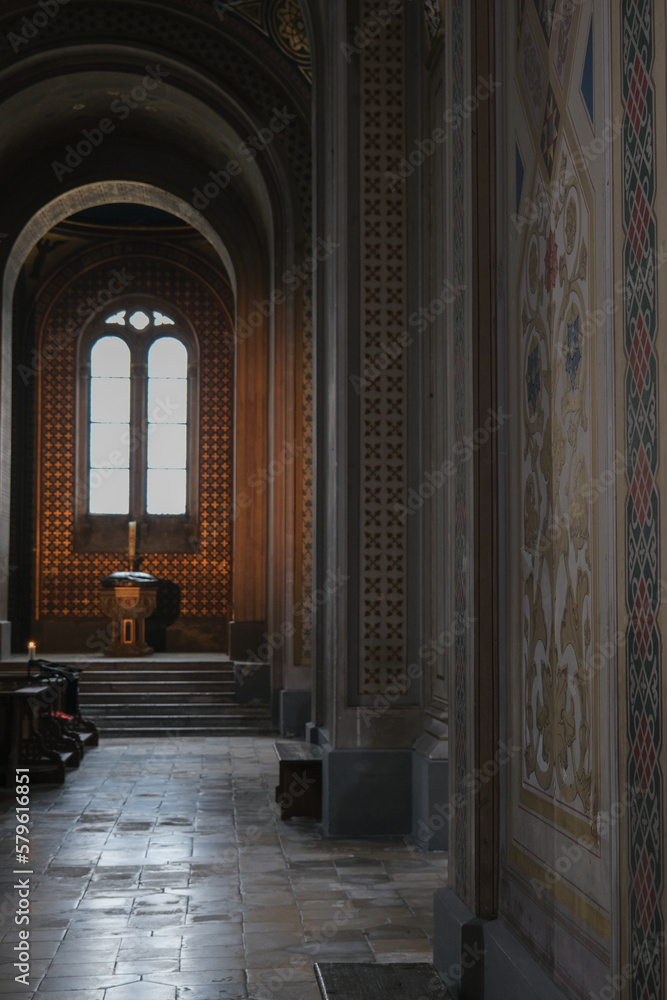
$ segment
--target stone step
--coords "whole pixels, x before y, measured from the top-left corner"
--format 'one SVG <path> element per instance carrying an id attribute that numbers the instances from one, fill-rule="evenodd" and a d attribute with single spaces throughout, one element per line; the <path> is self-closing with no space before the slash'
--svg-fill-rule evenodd
<path id="1" fill-rule="evenodd" d="M 80 703 L 85 706 L 102 705 L 112 702 L 120 705 L 171 704 L 181 707 L 185 705 L 202 705 L 207 704 L 232 705 L 236 703 L 233 692 L 207 691 L 191 691 L 181 693 L 169 691 L 125 691 L 113 690 L 92 690 L 80 695 Z"/>
<path id="2" fill-rule="evenodd" d="M 215 734 L 250 732 L 258 733 L 271 731 L 270 719 L 249 718 L 241 716 L 216 720 L 210 717 L 158 717 L 149 715 L 131 718 L 109 715 L 100 721 L 98 726 L 101 739 L 109 735 L 109 731 L 121 731 L 126 735 L 140 736 L 149 730 L 153 733 L 170 734 L 176 732 L 196 734 L 204 729 Z"/>
<path id="3" fill-rule="evenodd" d="M 116 672 L 135 672 L 148 674 L 155 673 L 169 673 L 176 672 L 189 675 L 201 672 L 234 676 L 234 664 L 229 661 L 221 661 L 217 663 L 213 661 L 153 661 L 149 659 L 138 658 L 134 660 L 123 659 L 119 660 L 107 659 L 74 663 L 75 667 L 84 671 L 84 676 L 97 673 Z"/>
<path id="4" fill-rule="evenodd" d="M 83 717 L 93 721 L 104 716 L 111 715 L 133 717 L 149 714 L 157 716 L 177 716 L 181 713 L 184 717 L 199 716 L 228 716 L 242 715 L 259 718 L 265 717 L 268 713 L 267 706 L 238 705 L 233 702 L 200 702 L 190 701 L 186 704 L 176 703 L 172 700 L 163 702 L 147 699 L 141 703 L 85 701 L 81 703 Z"/>
<path id="5" fill-rule="evenodd" d="M 100 681 L 107 680 L 117 680 L 121 681 L 140 680 L 144 681 L 148 684 L 159 684 L 161 680 L 186 682 L 211 680 L 218 681 L 222 684 L 234 684 L 234 670 L 183 670 L 179 668 L 172 670 L 115 670 L 86 670 L 79 679 L 79 684 L 96 684 Z"/>
<path id="6" fill-rule="evenodd" d="M 214 677 L 204 677 L 197 680 L 173 679 L 165 680 L 161 678 L 152 680 L 132 675 L 125 677 L 103 676 L 95 680 L 91 678 L 79 681 L 79 691 L 85 693 L 99 691 L 144 691 L 149 692 L 156 691 L 172 691 L 176 694 L 185 691 L 218 691 L 227 694 L 234 694 L 234 681 L 220 680 Z"/>
<path id="7" fill-rule="evenodd" d="M 226 726 L 215 728 L 208 726 L 195 726 L 191 728 L 180 726 L 169 727 L 157 726 L 144 726 L 131 729 L 109 726 L 102 733 L 103 739 L 154 738 L 207 737 L 251 737 L 265 735 L 273 731 L 270 722 L 262 726 L 253 723 L 252 725 Z"/>
<path id="8" fill-rule="evenodd" d="M 181 735 L 194 736 L 257 735 L 272 732 L 271 713 L 268 705 L 237 704 L 235 700 L 234 664 L 228 660 L 202 659 L 186 660 L 161 656 L 160 659 L 105 659 L 75 664 L 83 669 L 79 684 L 81 714 L 95 723 L 102 738 L 152 736 L 168 737 Z"/>

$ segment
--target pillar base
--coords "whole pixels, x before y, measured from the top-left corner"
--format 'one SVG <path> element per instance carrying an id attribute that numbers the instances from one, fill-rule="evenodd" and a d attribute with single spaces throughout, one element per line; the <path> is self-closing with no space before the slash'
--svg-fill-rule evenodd
<path id="1" fill-rule="evenodd" d="M 446 851 L 449 845 L 449 829 L 450 821 L 448 744 L 426 734 L 413 746 L 412 763 L 412 808 L 413 822 L 412 835 L 417 845 L 422 850 L 435 851 Z"/>
<path id="2" fill-rule="evenodd" d="M 445 982 L 454 1000 L 517 1000 L 567 1000 L 566 994 L 562 992 L 530 953 L 520 942 L 503 920 L 485 921 L 475 917 L 450 888 L 436 891 L 434 895 L 434 965 Z"/>
<path id="3" fill-rule="evenodd" d="M 348 837 L 352 838 L 385 835 L 409 835 L 412 829 L 411 798 L 412 749 L 381 750 L 337 749 L 323 748 L 323 832 L 326 837 Z"/>

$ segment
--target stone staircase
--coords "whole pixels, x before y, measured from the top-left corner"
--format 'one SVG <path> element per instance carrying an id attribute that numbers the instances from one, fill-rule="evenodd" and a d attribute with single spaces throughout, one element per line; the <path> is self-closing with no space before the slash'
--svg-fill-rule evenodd
<path id="1" fill-rule="evenodd" d="M 209 736 L 252 736 L 272 732 L 270 706 L 263 704 L 239 704 L 235 703 L 234 662 L 219 657 L 178 654 L 159 654 L 153 657 L 129 659 L 68 657 L 67 661 L 84 670 L 79 681 L 81 714 L 95 723 L 102 737 Z"/>

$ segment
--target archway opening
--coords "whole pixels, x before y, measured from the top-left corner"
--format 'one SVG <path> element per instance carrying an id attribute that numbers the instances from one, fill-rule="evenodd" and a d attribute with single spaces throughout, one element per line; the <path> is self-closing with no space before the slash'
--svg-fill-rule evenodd
<path id="1" fill-rule="evenodd" d="M 153 204 L 105 201 L 79 210 L 55 223 L 28 252 L 16 278 L 12 329 L 13 373 L 11 563 L 17 567 L 10 597 L 14 652 L 22 650 L 30 637 L 48 652 L 96 653 L 104 646 L 105 622 L 100 619 L 99 583 L 108 573 L 128 568 L 128 525 L 139 526 L 135 566 L 155 574 L 167 585 L 154 630 L 158 649 L 181 651 L 225 650 L 232 603 L 234 396 L 234 292 L 217 248 L 184 220 Z M 91 377 L 91 346 L 102 337 L 122 341 L 128 354 L 128 379 Z M 149 340 L 167 344 L 166 331 L 187 350 L 185 382 L 151 375 Z M 104 391 L 111 410 L 127 395 L 128 424 L 122 427 L 95 402 Z M 107 511 L 112 493 L 125 481 L 126 498 Z M 182 420 L 177 405 L 181 384 L 187 388 Z M 173 508 L 179 488 L 184 494 L 178 511 Z"/>

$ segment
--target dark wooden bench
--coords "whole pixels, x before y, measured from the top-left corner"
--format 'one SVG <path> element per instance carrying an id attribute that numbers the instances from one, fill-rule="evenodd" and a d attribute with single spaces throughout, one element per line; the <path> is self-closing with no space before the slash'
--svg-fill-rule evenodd
<path id="1" fill-rule="evenodd" d="M 27 672 L 0 671 L 0 779 L 5 785 L 13 783 L 15 768 L 28 767 L 35 782 L 63 782 L 66 767 L 78 767 L 83 757 L 85 747 L 98 745 L 98 735 L 94 724 L 82 719 L 78 707 L 78 671 L 66 677 L 41 669 L 36 660 L 32 669 L 40 674 L 29 676 Z"/>
<path id="2" fill-rule="evenodd" d="M 316 963 L 314 968 L 322 1000 L 451 1000 L 451 996 L 434 966 L 424 963 L 363 964 L 359 963 Z"/>
<path id="3" fill-rule="evenodd" d="M 99 735 L 95 724 L 81 716 L 79 704 L 79 677 L 81 669 L 68 664 L 62 664 L 46 660 L 36 660 L 33 665 L 39 670 L 39 681 L 49 680 L 58 690 L 58 703 L 52 710 L 52 715 L 56 715 L 64 732 L 79 742 L 83 751 L 83 747 L 88 746 L 93 747 L 99 745 Z"/>
<path id="4" fill-rule="evenodd" d="M 65 780 L 65 769 L 70 759 L 71 753 L 62 753 L 48 746 L 41 731 L 42 711 L 40 704 L 40 695 L 47 695 L 49 685 L 12 686 L 12 682 L 2 678 L 0 682 L 0 770 L 2 783 L 6 787 L 13 785 L 16 768 L 29 768 L 32 782 L 53 782 L 60 783 Z"/>
<path id="5" fill-rule="evenodd" d="M 279 763 L 279 782 L 276 788 L 276 802 L 281 806 L 281 820 L 287 820 L 294 816 L 309 817 L 321 820 L 322 786 L 322 749 L 313 744 L 296 741 L 275 742 L 274 747 Z"/>

